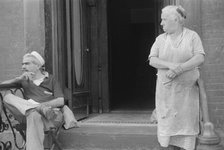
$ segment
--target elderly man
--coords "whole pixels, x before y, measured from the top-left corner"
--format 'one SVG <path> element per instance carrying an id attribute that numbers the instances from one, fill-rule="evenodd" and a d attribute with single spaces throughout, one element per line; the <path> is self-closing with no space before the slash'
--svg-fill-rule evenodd
<path id="1" fill-rule="evenodd" d="M 6 91 L 3 93 L 4 101 L 6 105 L 16 117 L 20 118 L 19 120 L 21 121 L 21 117 L 25 118 L 27 126 L 26 133 L 26 140 L 27 138 L 26 149 L 29 150 L 44 150 L 43 144 L 44 138 L 44 130 L 47 130 L 49 127 L 56 126 L 58 122 L 62 121 L 63 117 L 61 112 L 56 108 L 64 105 L 64 97 L 61 89 L 58 82 L 56 81 L 54 77 L 47 72 L 43 70 L 43 66 L 45 62 L 41 55 L 35 51 L 26 54 L 23 56 L 22 69 L 22 75 L 13 79 L 6 81 L 2 83 L 8 84 L 8 83 L 17 85 L 24 89 L 25 100 Z"/>

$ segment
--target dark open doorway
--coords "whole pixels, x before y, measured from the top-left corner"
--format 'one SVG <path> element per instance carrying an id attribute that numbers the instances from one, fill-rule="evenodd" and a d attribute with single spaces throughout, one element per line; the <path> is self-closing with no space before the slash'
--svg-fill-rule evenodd
<path id="1" fill-rule="evenodd" d="M 109 65 L 110 89 L 110 110 L 152 110 L 155 106 L 155 94 L 156 74 L 156 70 L 148 65 L 147 57 L 150 51 L 150 48 L 155 39 L 156 35 L 155 31 L 156 23 L 156 15 L 155 2 L 152 0 L 108 0 L 108 18 L 109 40 L 109 57 L 110 61 Z"/>

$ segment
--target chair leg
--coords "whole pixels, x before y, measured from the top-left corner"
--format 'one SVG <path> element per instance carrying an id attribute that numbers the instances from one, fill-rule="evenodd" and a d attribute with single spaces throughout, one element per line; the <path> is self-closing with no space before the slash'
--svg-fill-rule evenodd
<path id="1" fill-rule="evenodd" d="M 62 149 L 58 141 L 56 140 L 55 140 L 52 145 L 50 150 L 53 150 L 55 146 L 56 146 L 58 150 L 62 150 Z"/>
<path id="2" fill-rule="evenodd" d="M 52 144 L 50 150 L 53 150 L 55 146 L 60 150 L 62 150 L 61 146 L 58 140 L 58 131 L 50 130 L 49 133 L 52 139 Z"/>

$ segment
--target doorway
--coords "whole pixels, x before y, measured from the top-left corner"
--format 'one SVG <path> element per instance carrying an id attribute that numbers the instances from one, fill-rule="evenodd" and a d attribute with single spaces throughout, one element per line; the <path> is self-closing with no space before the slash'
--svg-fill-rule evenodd
<path id="1" fill-rule="evenodd" d="M 152 68 L 148 63 L 147 59 L 150 52 L 150 48 L 154 41 L 156 36 L 156 26 L 158 26 L 156 19 L 156 2 L 152 0 L 108 0 L 108 20 L 109 42 L 109 77 L 110 99 L 110 110 L 153 110 L 155 107 L 155 96 L 156 74 L 156 69 Z"/>

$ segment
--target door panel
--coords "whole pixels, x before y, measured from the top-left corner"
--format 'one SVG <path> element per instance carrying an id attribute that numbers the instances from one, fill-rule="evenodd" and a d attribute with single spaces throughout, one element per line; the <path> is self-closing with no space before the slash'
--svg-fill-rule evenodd
<path id="1" fill-rule="evenodd" d="M 71 54 L 71 62 L 72 70 L 71 68 L 72 78 L 72 96 L 71 94 L 72 100 L 72 105 L 73 111 L 77 119 L 81 119 L 87 117 L 89 113 L 89 102 L 90 90 L 89 82 L 90 84 L 89 77 L 89 57 L 87 43 L 87 23 L 86 25 L 87 19 L 86 0 L 71 0 Z"/>

